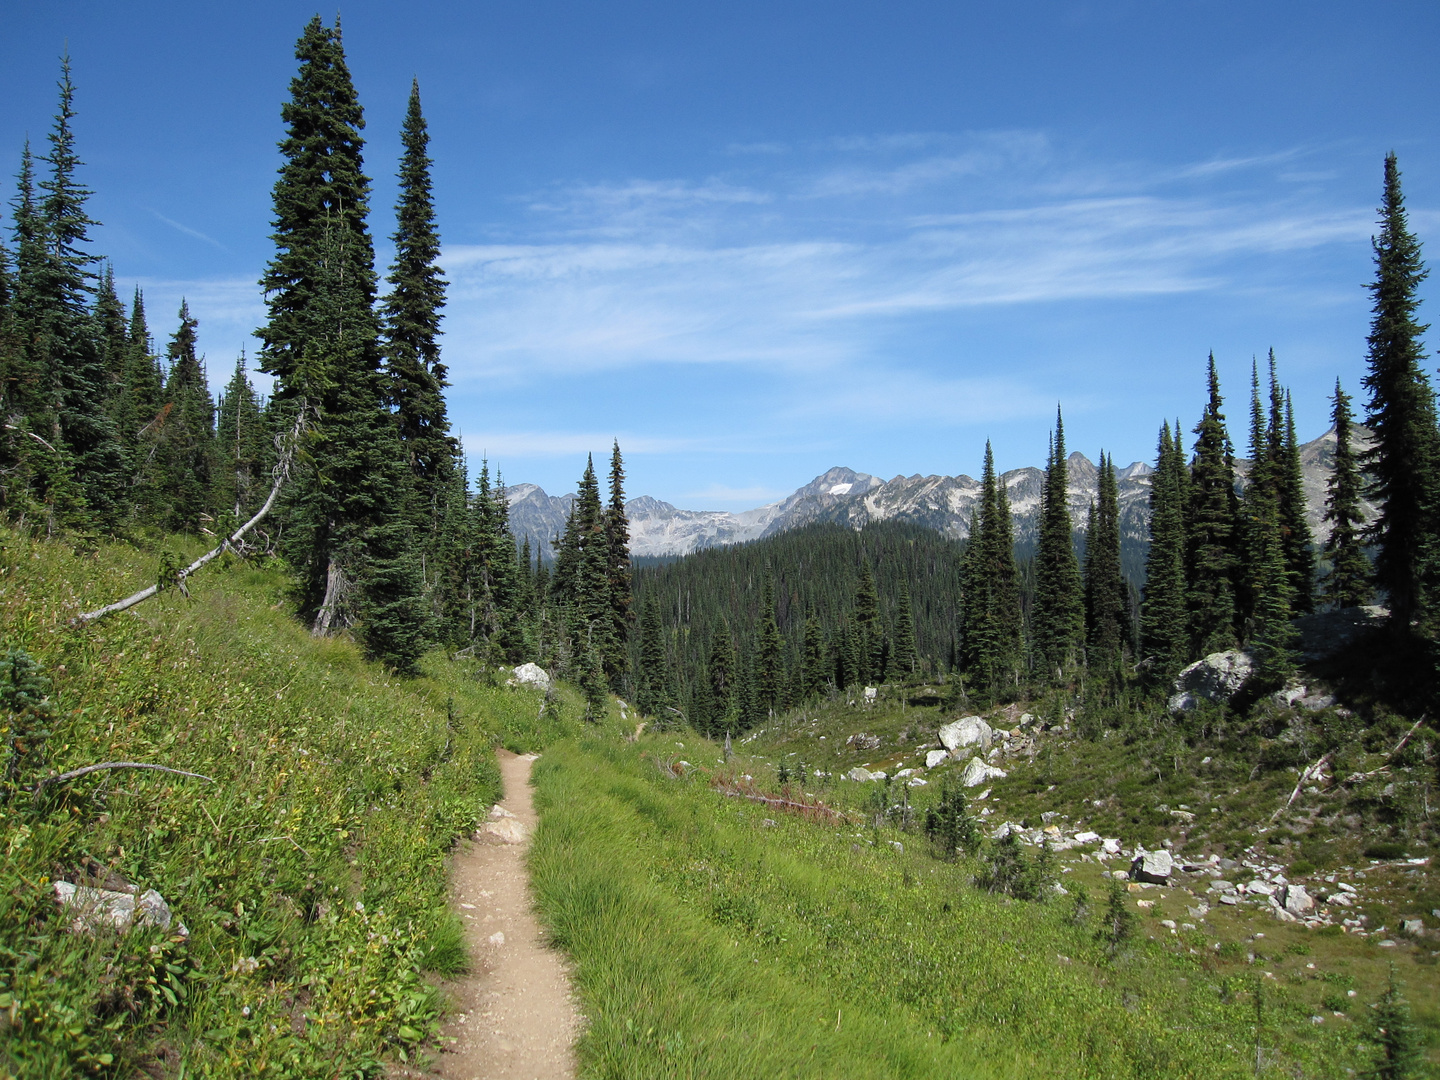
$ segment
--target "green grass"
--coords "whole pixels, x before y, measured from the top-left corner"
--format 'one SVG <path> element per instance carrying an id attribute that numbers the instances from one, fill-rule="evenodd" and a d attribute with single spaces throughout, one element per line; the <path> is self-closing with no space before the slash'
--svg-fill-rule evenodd
<path id="1" fill-rule="evenodd" d="M 711 791 L 702 770 L 675 781 L 656 768 L 655 757 L 715 760 L 693 734 L 645 736 L 633 746 L 601 733 L 552 747 L 535 767 L 542 821 L 531 863 L 541 908 L 556 941 L 570 953 L 590 1026 L 580 1046 L 583 1075 L 596 1077 L 1217 1076 L 1254 1074 L 1253 971 L 1242 955 L 1223 965 L 1199 941 L 1137 939 L 1112 958 L 1098 939 L 1094 916 L 1076 925 L 1063 898 L 1044 904 L 1005 901 L 972 888 L 973 864 L 938 862 L 922 852 L 914 834 L 810 823 Z M 1311 1026 L 1306 988 L 1267 983 L 1264 1047 L 1308 1075 L 1338 1075 L 1367 1061 L 1350 1028 Z M 1089 892 L 1097 910 L 1104 895 L 1097 883 Z"/>
<path id="2" fill-rule="evenodd" d="M 443 1003 L 423 973 L 453 973 L 465 962 L 447 900 L 446 855 L 455 836 L 469 830 L 499 789 L 492 746 L 530 749 L 577 726 L 552 710 L 538 723 L 539 695 L 487 685 L 472 665 L 429 657 L 423 678 L 403 682 L 366 662 L 347 640 L 314 640 L 288 613 L 283 568 L 240 564 L 207 569 L 191 583 L 192 601 L 171 592 L 83 630 L 65 625 L 72 614 L 117 598 L 154 579 L 159 556 L 116 545 L 83 554 L 6 534 L 0 537 L 0 647 L 25 649 L 53 682 L 53 732 L 45 747 L 47 773 L 112 760 L 152 762 L 203 774 L 216 783 L 140 771 L 105 771 L 50 790 L 37 801 L 20 792 L 0 806 L 0 1076 L 130 1076 L 143 1069 L 162 1076 L 358 1076 L 378 1074 L 388 1058 L 409 1057 L 436 1032 Z M 110 872 L 164 895 L 189 938 L 154 929 L 75 935 L 53 901 L 52 882 Z"/>

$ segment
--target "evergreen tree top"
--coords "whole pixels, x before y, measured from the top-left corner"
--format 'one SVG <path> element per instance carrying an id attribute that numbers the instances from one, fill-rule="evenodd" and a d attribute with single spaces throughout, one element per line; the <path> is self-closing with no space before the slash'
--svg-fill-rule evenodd
<path id="1" fill-rule="evenodd" d="M 99 260 L 81 247 L 88 241 L 88 230 L 99 223 L 88 217 L 84 206 L 92 192 L 77 181 L 76 172 L 82 164 L 74 149 L 74 87 L 71 77 L 70 59 L 67 52 L 62 58 L 62 77 L 57 85 L 60 91 L 59 108 L 49 138 L 51 149 L 44 159 L 52 166 L 50 176 L 38 185 L 45 194 L 41 206 L 51 253 L 56 262 L 59 290 L 54 299 L 76 314 L 83 308 L 89 283 L 96 276 L 85 268 Z"/>

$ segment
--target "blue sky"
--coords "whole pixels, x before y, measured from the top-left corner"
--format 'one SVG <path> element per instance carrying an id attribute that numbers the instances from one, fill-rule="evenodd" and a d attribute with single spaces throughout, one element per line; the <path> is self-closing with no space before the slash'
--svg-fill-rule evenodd
<path id="1" fill-rule="evenodd" d="M 1358 392 L 1368 317 L 1369 248 L 1384 152 L 1399 153 L 1414 225 L 1423 240 L 1440 236 L 1439 8 L 1432 3 L 973 2 L 534 3 L 351 3 L 342 10 L 347 53 L 368 118 L 367 168 L 376 181 L 371 224 L 387 260 L 399 127 L 411 76 L 419 76 L 429 124 L 450 294 L 445 337 L 452 417 L 473 459 L 486 452 L 507 478 L 562 491 L 618 436 L 627 459 L 630 489 L 694 508 L 745 508 L 779 497 L 836 463 L 878 475 L 976 472 L 988 437 L 1002 469 L 1042 463 L 1057 401 L 1064 406 L 1069 448 L 1148 460 L 1163 417 L 1196 422 L 1207 352 L 1217 354 L 1235 436 L 1243 437 L 1250 358 L 1275 348 L 1306 439 L 1323 432 L 1334 378 Z M 295 39 L 314 7 L 289 2 L 132 4 L 0 2 L 0 157 L 13 175 L 25 137 L 42 143 L 54 108 L 58 54 L 69 45 L 77 85 L 78 137 L 98 228 L 93 248 L 111 258 L 122 286 L 142 285 L 156 338 L 169 336 L 182 294 L 197 316 L 213 384 L 222 384 L 264 312 L 256 281 L 269 254 L 269 198 Z"/>

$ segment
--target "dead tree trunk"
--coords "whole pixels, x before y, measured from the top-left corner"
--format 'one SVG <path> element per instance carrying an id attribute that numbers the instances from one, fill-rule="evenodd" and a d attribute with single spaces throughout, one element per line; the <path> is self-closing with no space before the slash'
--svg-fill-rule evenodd
<path id="1" fill-rule="evenodd" d="M 72 627 L 82 626 L 113 613 L 129 609 L 148 599 L 172 584 L 184 591 L 186 579 L 227 550 L 235 550 L 246 534 L 270 512 L 289 473 L 297 443 L 304 426 L 305 409 L 303 403 L 293 429 L 288 436 L 277 436 L 277 446 L 281 453 L 274 470 L 274 482 L 269 496 L 258 512 L 217 546 L 174 575 L 173 581 L 158 582 L 121 600 L 98 609 L 78 615 L 69 622 Z"/>

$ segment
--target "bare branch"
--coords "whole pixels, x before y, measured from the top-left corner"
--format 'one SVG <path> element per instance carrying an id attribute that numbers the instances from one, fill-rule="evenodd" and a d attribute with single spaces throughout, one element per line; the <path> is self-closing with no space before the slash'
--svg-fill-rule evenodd
<path id="1" fill-rule="evenodd" d="M 47 786 L 72 780 L 97 771 L 116 769 L 131 769 L 148 770 L 201 779 L 211 783 L 217 783 L 214 779 L 205 775 L 154 764 L 131 762 L 105 762 L 84 767 L 51 777 L 44 778 L 32 789 L 37 793 Z"/>
<path id="2" fill-rule="evenodd" d="M 1333 754 L 1327 753 L 1313 764 L 1302 770 L 1296 785 L 1285 805 L 1275 812 L 1272 816 L 1272 822 L 1278 819 L 1292 804 L 1307 781 L 1319 778 L 1326 764 L 1330 762 Z"/>
<path id="3" fill-rule="evenodd" d="M 53 446 L 37 434 L 26 430 L 24 433 L 44 446 L 52 452 L 58 452 Z M 8 430 L 22 430 L 12 424 L 5 424 L 4 427 Z"/>
<path id="4" fill-rule="evenodd" d="M 266 502 L 255 515 L 222 542 L 176 574 L 174 582 L 184 595 L 189 596 L 185 580 L 227 550 L 237 549 L 246 534 L 269 513 L 289 473 L 297 443 L 304 426 L 305 410 L 303 404 L 289 437 L 277 436 L 277 445 L 280 449 L 280 457 L 274 469 L 274 483 Z M 95 610 L 78 615 L 69 622 L 72 627 L 82 626 L 108 615 L 131 608 L 157 594 L 161 589 L 161 584 L 157 583 L 116 602 Z"/>

